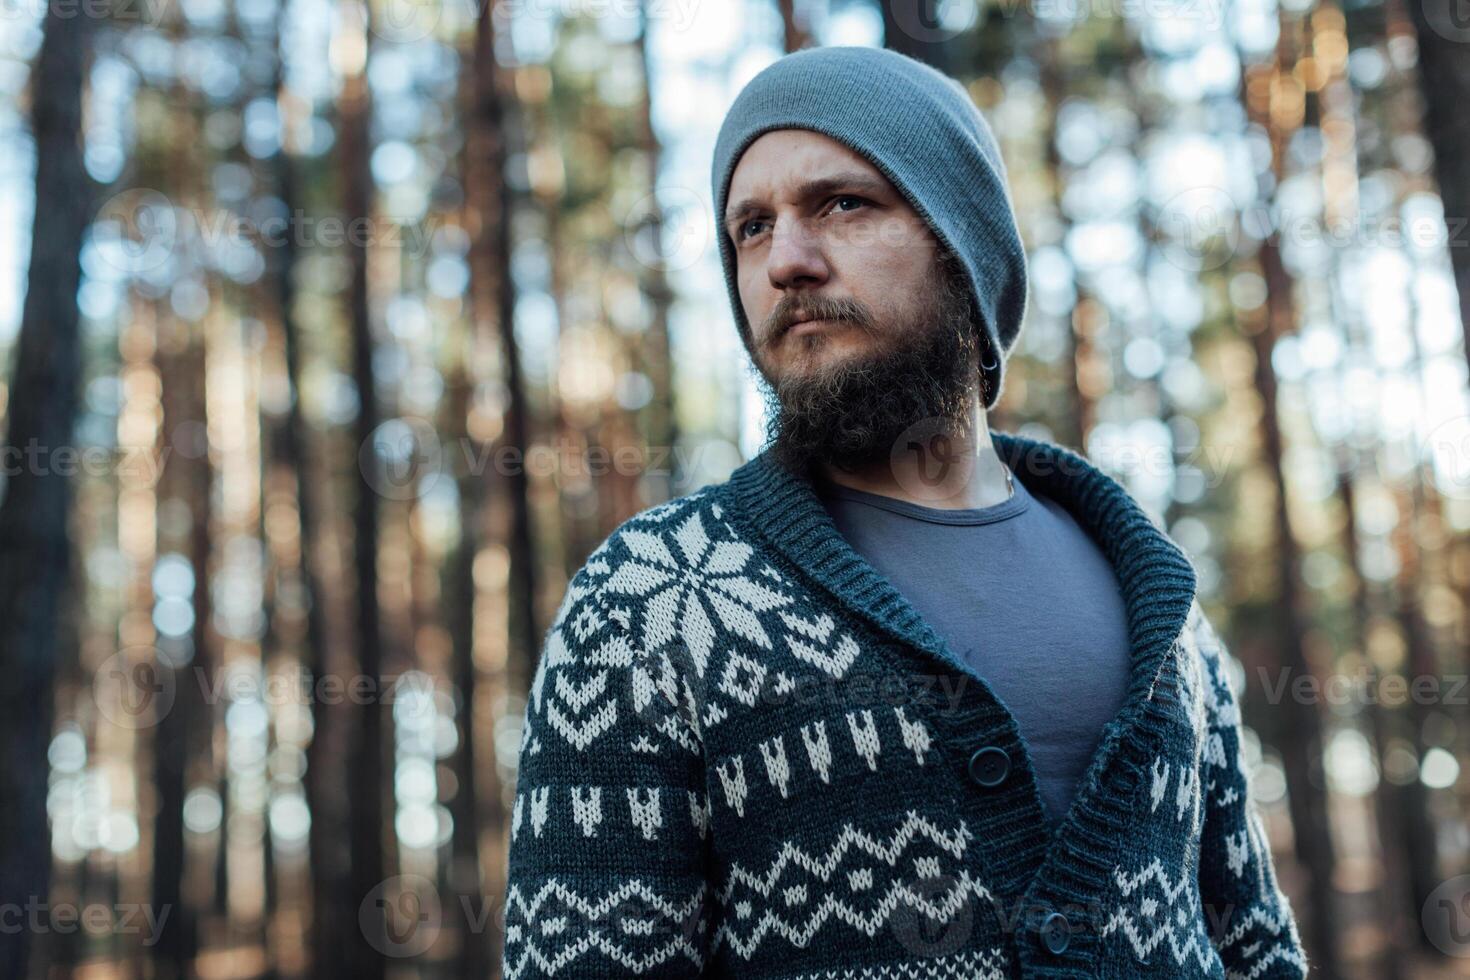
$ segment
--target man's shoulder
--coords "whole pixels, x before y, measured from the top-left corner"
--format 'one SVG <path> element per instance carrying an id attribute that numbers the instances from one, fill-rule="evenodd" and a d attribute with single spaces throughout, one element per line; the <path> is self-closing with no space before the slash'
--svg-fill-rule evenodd
<path id="1" fill-rule="evenodd" d="M 716 536 L 723 537 L 721 525 L 727 526 L 726 482 L 716 482 L 644 509 L 623 520 L 597 545 L 571 579 L 553 625 L 560 625 L 570 608 L 580 600 L 611 590 L 615 592 L 637 592 L 644 584 L 654 588 L 654 580 L 698 559 Z"/>
<path id="2" fill-rule="evenodd" d="M 706 484 L 687 493 L 648 507 L 629 516 L 610 533 L 608 541 L 630 531 L 637 531 L 671 524 L 681 518 L 686 518 L 695 511 L 711 511 L 722 514 L 725 506 L 725 489 L 729 486 L 727 481 Z"/>
<path id="3" fill-rule="evenodd" d="M 637 554 L 650 538 L 661 538 L 667 534 L 679 534 L 681 528 L 708 527 L 714 523 L 725 523 L 727 519 L 726 481 L 705 485 L 688 493 L 638 511 L 618 524 L 589 556 L 583 568 L 607 561 L 608 556 L 627 548 Z M 695 537 L 693 530 L 685 530 L 683 535 Z"/>
<path id="4" fill-rule="evenodd" d="M 539 709 L 551 683 L 583 702 L 613 683 L 642 718 L 659 717 L 658 728 L 687 748 L 697 742 L 697 724 L 668 719 L 680 709 L 680 677 L 689 666 L 701 677 L 710 658 L 718 654 L 720 625 L 740 636 L 762 635 L 753 612 L 787 604 L 785 577 L 760 555 L 732 513 L 723 490 L 729 483 L 717 483 L 645 509 L 620 522 L 594 550 L 571 579 L 549 630 L 537 677 L 532 686 L 532 704 Z"/>

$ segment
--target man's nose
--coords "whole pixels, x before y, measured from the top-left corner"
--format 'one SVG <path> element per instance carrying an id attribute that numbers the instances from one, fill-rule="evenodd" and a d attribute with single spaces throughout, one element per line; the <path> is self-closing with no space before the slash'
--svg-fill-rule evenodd
<path id="1" fill-rule="evenodd" d="M 806 221 L 782 219 L 772 228 L 772 243 L 767 255 L 769 277 L 772 285 L 780 289 L 817 284 L 826 281 L 829 272 L 819 239 Z"/>

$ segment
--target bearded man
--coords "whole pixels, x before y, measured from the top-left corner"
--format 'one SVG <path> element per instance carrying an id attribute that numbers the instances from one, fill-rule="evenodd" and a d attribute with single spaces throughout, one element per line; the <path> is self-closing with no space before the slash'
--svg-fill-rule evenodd
<path id="1" fill-rule="evenodd" d="M 961 84 L 892 50 L 835 46 L 792 53 L 755 76 L 727 113 L 711 171 L 720 247 L 735 322 L 770 397 L 769 445 L 728 480 L 635 515 L 602 543 L 572 580 L 548 636 L 530 693 L 512 819 L 504 971 L 510 977 L 1303 977 L 1306 959 L 1249 791 L 1225 649 L 1200 607 L 1190 560 L 1116 481 L 1072 450 L 987 428 L 1025 314 L 1026 262 L 995 137 Z"/>

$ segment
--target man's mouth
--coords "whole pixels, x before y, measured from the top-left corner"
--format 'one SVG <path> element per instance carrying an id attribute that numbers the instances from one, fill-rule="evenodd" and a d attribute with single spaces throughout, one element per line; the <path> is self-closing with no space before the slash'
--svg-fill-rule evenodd
<path id="1" fill-rule="evenodd" d="M 836 325 L 839 321 L 823 318 L 814 318 L 802 320 L 794 320 L 785 332 L 792 335 L 800 335 L 804 333 L 816 332 L 831 326 Z"/>
<path id="2" fill-rule="evenodd" d="M 797 335 L 816 332 L 838 325 L 841 320 L 817 315 L 812 311 L 798 311 L 790 320 L 780 335 L 790 334 Z"/>

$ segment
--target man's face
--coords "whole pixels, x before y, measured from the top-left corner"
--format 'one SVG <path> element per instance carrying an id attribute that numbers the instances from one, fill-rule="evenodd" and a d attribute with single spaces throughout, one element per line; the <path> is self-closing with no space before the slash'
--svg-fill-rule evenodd
<path id="1" fill-rule="evenodd" d="M 743 154 L 731 178 L 724 231 L 734 246 L 739 292 L 751 333 L 746 342 L 754 363 L 770 389 L 772 442 L 778 459 L 795 468 L 821 462 L 847 469 L 886 460 L 893 443 L 910 424 L 937 418 L 958 434 L 973 423 L 971 404 L 977 375 L 976 310 L 961 267 L 904 197 L 869 161 L 831 138 L 807 130 L 780 130 L 761 135 Z"/>
<path id="2" fill-rule="evenodd" d="M 929 228 L 898 190 L 865 158 L 825 135 L 805 130 L 781 130 L 763 134 L 745 150 L 731 178 L 724 229 L 735 251 L 740 296 L 751 331 L 749 343 L 757 368 L 772 385 L 793 374 L 817 373 L 900 343 L 899 329 L 912 325 L 927 287 L 932 289 L 938 243 Z"/>

